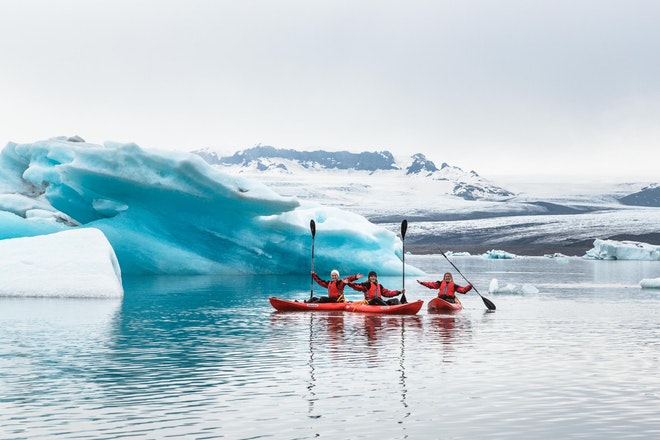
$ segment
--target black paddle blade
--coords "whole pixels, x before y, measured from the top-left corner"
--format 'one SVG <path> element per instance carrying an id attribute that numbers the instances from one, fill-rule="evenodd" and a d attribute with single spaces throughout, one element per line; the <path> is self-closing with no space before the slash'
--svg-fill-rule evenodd
<path id="1" fill-rule="evenodd" d="M 315 222 L 312 218 L 312 220 L 310 220 L 310 227 L 312 238 L 314 238 L 316 230 Z"/>
<path id="2" fill-rule="evenodd" d="M 406 230 L 407 232 L 408 223 L 406 219 L 404 219 L 401 224 L 401 236 L 403 240 L 405 238 Z"/>
<path id="3" fill-rule="evenodd" d="M 494 303 L 488 299 L 482 296 L 483 297 L 481 297 L 486 307 L 490 310 L 496 310 L 496 307 Z"/>

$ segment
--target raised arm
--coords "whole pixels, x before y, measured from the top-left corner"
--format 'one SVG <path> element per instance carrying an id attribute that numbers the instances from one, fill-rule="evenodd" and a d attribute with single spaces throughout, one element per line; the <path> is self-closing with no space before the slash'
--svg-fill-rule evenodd
<path id="1" fill-rule="evenodd" d="M 441 284 L 441 281 L 430 281 L 428 282 L 417 280 L 418 283 L 428 288 L 433 289 L 439 289 Z"/>
<path id="2" fill-rule="evenodd" d="M 381 295 L 387 297 L 392 297 L 397 296 L 403 293 L 403 291 L 397 290 L 391 290 L 387 289 L 381 285 L 380 287 Z"/>
<path id="3" fill-rule="evenodd" d="M 329 283 L 328 282 L 328 281 L 323 280 L 320 278 L 318 276 L 313 270 L 311 273 L 311 274 L 314 280 L 321 286 L 325 288 L 327 288 Z"/>
<path id="4" fill-rule="evenodd" d="M 365 285 L 365 283 L 354 283 L 350 281 L 346 283 L 348 286 L 357 291 L 363 292 L 367 292 L 368 290 L 368 286 Z"/>
<path id="5" fill-rule="evenodd" d="M 361 273 L 357 273 L 359 274 L 349 276 L 342 280 L 345 283 L 352 282 L 362 278 L 363 275 Z"/>
<path id="6" fill-rule="evenodd" d="M 470 284 L 469 284 L 465 286 L 461 286 L 455 285 L 455 290 L 460 293 L 464 294 L 470 291 L 471 290 L 473 286 Z"/>

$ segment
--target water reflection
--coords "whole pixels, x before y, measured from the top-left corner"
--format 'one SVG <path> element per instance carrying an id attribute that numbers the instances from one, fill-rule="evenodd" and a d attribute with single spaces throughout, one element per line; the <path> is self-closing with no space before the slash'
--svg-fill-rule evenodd
<path id="1" fill-rule="evenodd" d="M 408 326 L 412 326 L 413 334 L 415 333 L 415 329 L 420 330 L 422 329 L 422 319 L 418 316 L 413 316 L 409 317 L 401 317 L 401 339 L 399 360 L 400 378 L 399 382 L 401 390 L 401 397 L 400 401 L 405 411 L 404 412 L 402 418 L 406 418 L 410 416 L 410 412 L 408 409 L 408 404 L 406 399 L 408 390 L 406 383 L 407 376 L 406 373 L 406 339 L 407 335 L 406 328 Z M 418 332 L 418 338 L 420 333 Z"/>
<path id="2" fill-rule="evenodd" d="M 309 403 L 308 414 L 309 412 L 310 417 L 320 417 L 320 415 L 314 415 L 314 403 L 316 399 L 315 391 L 314 391 L 316 379 L 315 375 L 314 358 L 314 314 L 310 312 L 309 321 L 309 367 L 309 373 L 310 377 L 309 384 L 307 388 L 309 395 L 308 401 Z"/>
<path id="3" fill-rule="evenodd" d="M 131 294 L 126 296 L 113 318 L 107 348 L 107 355 L 95 370 L 92 379 L 104 393 L 109 403 L 117 401 L 150 402 L 157 396 L 163 399 L 176 399 L 180 392 L 203 392 L 208 388 L 233 384 L 241 385 L 263 375 L 258 360 L 267 356 L 264 352 L 265 347 L 259 346 L 260 336 L 268 330 L 259 324 L 264 313 L 255 313 L 251 305 L 259 300 L 243 293 L 248 290 L 259 295 L 270 290 L 269 284 L 280 280 L 264 280 L 252 277 L 199 277 L 149 277 L 128 279 L 126 285 Z"/>
<path id="4" fill-rule="evenodd" d="M 11 401 L 18 405 L 31 404 L 36 402 L 46 393 L 66 392 L 69 388 L 68 381 L 84 377 L 89 373 L 88 361 L 101 351 L 103 346 L 108 341 L 113 319 L 121 303 L 121 299 L 38 298 L 0 298 L 1 340 L 5 342 L 0 345 L 0 375 L 2 386 L 2 401 Z"/>
<path id="5" fill-rule="evenodd" d="M 453 316 L 431 316 L 430 321 L 434 330 L 439 334 L 439 338 L 443 345 L 451 346 L 454 341 L 455 336 L 455 332 L 456 318 Z"/>
<path id="6" fill-rule="evenodd" d="M 657 413 L 658 297 L 656 292 L 625 293 L 626 307 L 621 307 L 621 289 L 593 280 L 591 271 L 548 293 L 533 297 L 504 295 L 497 298 L 498 313 L 489 313 L 477 296 L 466 296 L 463 309 L 459 314 L 400 316 L 347 313 L 276 313 L 268 302 L 269 295 L 302 299 L 309 294 L 309 277 L 159 277 L 126 281 L 123 301 L 93 301 L 0 299 L 0 390 L 0 425 L 6 438 L 267 438 L 490 438 L 587 438 L 618 437 L 654 438 L 660 430 Z M 557 282 L 557 271 L 540 260 L 508 273 L 507 262 L 497 262 L 515 283 L 528 277 L 543 283 Z M 494 275 L 483 272 L 494 264 L 474 258 L 475 270 L 488 280 Z M 591 283 L 600 286 L 577 295 L 574 287 Z M 618 279 L 637 278 L 640 271 L 621 274 Z M 442 408 L 442 418 L 438 411 L 439 402 L 452 402 Z"/>
<path id="7" fill-rule="evenodd" d="M 395 316 L 334 312 L 279 312 L 275 311 L 270 314 L 271 331 L 306 334 L 307 362 L 306 395 L 308 417 L 314 419 L 322 417 L 322 410 L 316 407 L 318 403 L 327 399 L 327 382 L 342 377 L 352 385 L 343 392 L 350 393 L 374 381 L 386 384 L 390 375 L 396 374 L 400 397 L 399 401 L 404 411 L 398 413 L 400 417 L 408 417 L 407 384 L 408 374 L 407 345 L 413 343 L 416 347 L 423 338 L 423 320 L 421 316 Z M 335 396 L 343 391 L 334 388 L 331 393 Z M 363 391 L 369 393 L 368 389 Z"/>

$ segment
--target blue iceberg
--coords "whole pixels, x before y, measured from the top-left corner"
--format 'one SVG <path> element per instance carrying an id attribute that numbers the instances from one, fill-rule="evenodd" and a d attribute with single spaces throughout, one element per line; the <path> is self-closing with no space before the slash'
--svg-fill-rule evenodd
<path id="1" fill-rule="evenodd" d="M 277 194 L 262 184 L 242 178 L 228 175 L 209 165 L 198 156 L 188 153 L 141 149 L 138 145 L 107 142 L 103 145 L 87 143 L 78 138 L 61 137 L 27 144 L 8 143 L 0 155 L 0 239 L 35 236 L 79 228 L 95 228 L 103 231 L 115 252 L 123 274 L 141 275 L 152 274 L 292 274 L 310 272 L 311 248 L 314 243 L 314 262 L 317 272 L 324 273 L 336 268 L 345 274 L 375 270 L 384 275 L 396 275 L 402 272 L 402 242 L 396 234 L 375 225 L 359 215 Z M 309 225 L 312 218 L 316 223 L 316 235 L 313 244 Z M 411 273 L 421 273 L 414 267 L 405 267 Z"/>

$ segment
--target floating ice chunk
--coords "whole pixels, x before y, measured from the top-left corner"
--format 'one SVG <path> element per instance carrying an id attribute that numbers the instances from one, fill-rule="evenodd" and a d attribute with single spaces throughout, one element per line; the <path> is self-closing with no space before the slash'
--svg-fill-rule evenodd
<path id="1" fill-rule="evenodd" d="M 490 283 L 489 288 L 489 293 L 494 294 L 494 293 L 513 294 L 531 295 L 538 294 L 539 290 L 534 286 L 529 284 L 515 285 L 517 284 L 507 283 L 505 286 L 501 287 L 497 279 L 493 278 Z"/>
<path id="2" fill-rule="evenodd" d="M 639 284 L 640 284 L 641 288 L 656 289 L 660 289 L 660 278 L 655 278 L 651 279 L 642 279 Z"/>
<path id="3" fill-rule="evenodd" d="M 593 244 L 593 248 L 587 251 L 583 258 L 587 259 L 608 260 L 645 260 L 656 261 L 660 260 L 660 246 L 634 241 L 626 241 L 606 240 L 596 239 Z"/>
<path id="4" fill-rule="evenodd" d="M 456 252 L 452 251 L 448 251 L 444 253 L 449 256 L 471 256 L 471 254 L 469 252 L 465 251 L 460 251 Z"/>
<path id="5" fill-rule="evenodd" d="M 114 250 L 103 233 L 95 227 L 69 230 L 42 236 L 0 240 L 0 296 L 43 297 L 123 297 L 123 292 L 120 268 Z"/>
<path id="6" fill-rule="evenodd" d="M 493 259 L 514 259 L 518 257 L 514 254 L 501 250 L 496 250 L 495 249 L 488 251 L 482 255 L 484 258 Z"/>

